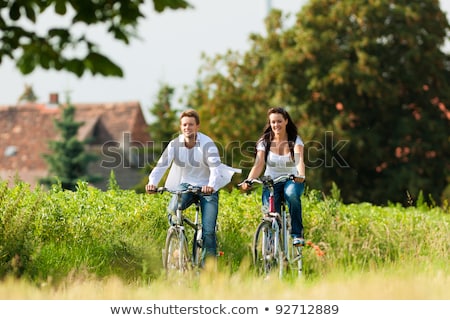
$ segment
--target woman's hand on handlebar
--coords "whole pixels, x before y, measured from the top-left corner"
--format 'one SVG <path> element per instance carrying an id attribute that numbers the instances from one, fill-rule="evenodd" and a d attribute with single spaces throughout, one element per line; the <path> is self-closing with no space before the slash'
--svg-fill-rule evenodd
<path id="1" fill-rule="evenodd" d="M 301 183 L 305 182 L 305 176 L 294 176 L 293 179 L 294 182 L 297 183 Z"/>
<path id="2" fill-rule="evenodd" d="M 247 179 L 245 180 L 239 184 L 239 187 L 242 189 L 240 190 L 246 191 L 251 189 L 252 187 L 252 185 L 249 179 Z"/>

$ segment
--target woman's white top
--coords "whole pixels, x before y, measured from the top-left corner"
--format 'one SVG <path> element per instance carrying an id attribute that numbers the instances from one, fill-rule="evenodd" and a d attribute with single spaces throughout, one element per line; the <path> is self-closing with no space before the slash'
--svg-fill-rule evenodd
<path id="1" fill-rule="evenodd" d="M 295 163 L 293 160 L 290 153 L 283 155 L 276 154 L 269 150 L 267 157 L 266 168 L 264 174 L 265 176 L 269 176 L 273 179 L 283 175 L 288 175 L 292 174 L 297 175 L 299 174 L 297 170 L 297 165 L 299 161 L 299 154 L 294 153 Z M 266 151 L 266 144 L 263 140 L 257 144 L 256 150 L 261 151 Z M 298 135 L 295 141 L 295 145 L 305 146 L 302 140 Z"/>

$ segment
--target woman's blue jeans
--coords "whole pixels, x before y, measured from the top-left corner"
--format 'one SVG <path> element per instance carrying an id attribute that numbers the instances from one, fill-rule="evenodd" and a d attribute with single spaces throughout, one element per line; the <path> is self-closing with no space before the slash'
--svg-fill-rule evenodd
<path id="1" fill-rule="evenodd" d="M 296 183 L 292 180 L 288 180 L 288 181 L 275 184 L 274 188 L 275 208 L 277 212 L 281 213 L 281 203 L 284 198 L 286 202 L 289 210 L 291 221 L 291 228 L 292 226 L 291 235 L 293 237 L 303 237 L 302 209 L 301 197 L 304 191 L 305 185 L 304 183 Z M 270 193 L 268 188 L 264 187 L 262 194 L 262 200 L 263 206 L 269 206 L 269 197 Z"/>
<path id="2" fill-rule="evenodd" d="M 189 193 L 182 194 L 181 209 L 184 210 L 193 204 L 197 198 L 200 200 L 201 215 L 202 223 L 202 230 L 203 252 L 202 254 L 203 260 L 208 256 L 212 256 L 216 257 L 217 253 L 216 227 L 218 212 L 218 191 L 210 195 L 197 195 Z M 168 209 L 171 214 L 175 214 L 178 206 L 176 194 L 174 195 L 170 201 Z M 180 184 L 180 190 L 186 190 L 189 185 L 187 184 Z"/>

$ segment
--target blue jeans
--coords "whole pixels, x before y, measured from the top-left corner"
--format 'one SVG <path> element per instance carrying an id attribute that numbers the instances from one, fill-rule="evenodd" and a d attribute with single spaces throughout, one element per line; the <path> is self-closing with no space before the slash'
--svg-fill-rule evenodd
<path id="1" fill-rule="evenodd" d="M 184 210 L 193 204 L 199 198 L 201 211 L 203 248 L 202 257 L 203 261 L 208 256 L 216 257 L 217 253 L 216 227 L 218 212 L 218 191 L 210 195 L 197 195 L 189 193 L 182 194 L 181 209 Z M 175 214 L 178 206 L 176 194 L 174 195 L 170 201 L 168 209 L 170 213 Z M 180 184 L 180 190 L 186 190 L 189 185 L 187 184 Z"/>
<path id="2" fill-rule="evenodd" d="M 305 185 L 304 183 L 296 183 L 291 180 L 286 181 L 278 183 L 274 185 L 274 190 L 275 206 L 276 212 L 281 212 L 281 202 L 284 198 L 288 207 L 291 219 L 291 228 L 292 226 L 291 235 L 293 237 L 303 237 L 302 209 L 301 197 L 304 191 Z M 262 194 L 262 202 L 264 206 L 269 206 L 269 197 L 270 193 L 268 188 L 264 187 Z"/>

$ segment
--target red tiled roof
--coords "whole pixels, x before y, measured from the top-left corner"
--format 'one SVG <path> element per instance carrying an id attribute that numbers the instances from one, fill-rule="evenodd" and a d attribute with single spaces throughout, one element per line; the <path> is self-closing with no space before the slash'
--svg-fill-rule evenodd
<path id="1" fill-rule="evenodd" d="M 16 171 L 26 174 L 34 170 L 41 172 L 46 170 L 47 164 L 41 155 L 49 152 L 48 145 L 49 141 L 57 139 L 58 134 L 53 120 L 60 117 L 62 110 L 58 107 L 32 103 L 15 106 L 0 106 L 0 176 L 4 178 Z M 124 133 L 128 133 L 132 142 L 142 145 L 147 145 L 150 139 L 147 129 L 147 125 L 140 106 L 138 102 L 118 103 L 74 104 L 76 111 L 74 120 L 84 122 L 83 126 L 79 128 L 78 137 L 82 140 L 89 138 L 93 140 L 89 143 L 100 145 L 109 141 L 122 141 Z M 8 150 L 11 154 L 15 150 L 15 154 L 7 156 L 4 151 Z"/>
<path id="2" fill-rule="evenodd" d="M 48 141 L 56 139 L 57 135 L 53 122 L 54 117 L 58 115 L 56 112 L 42 112 L 39 105 L 22 105 L 19 107 L 0 107 L 0 169 L 5 170 L 29 170 L 46 168 L 46 164 L 41 155 L 48 152 Z M 17 154 L 10 156 L 5 156 L 5 150 L 9 147 L 15 147 Z"/>

